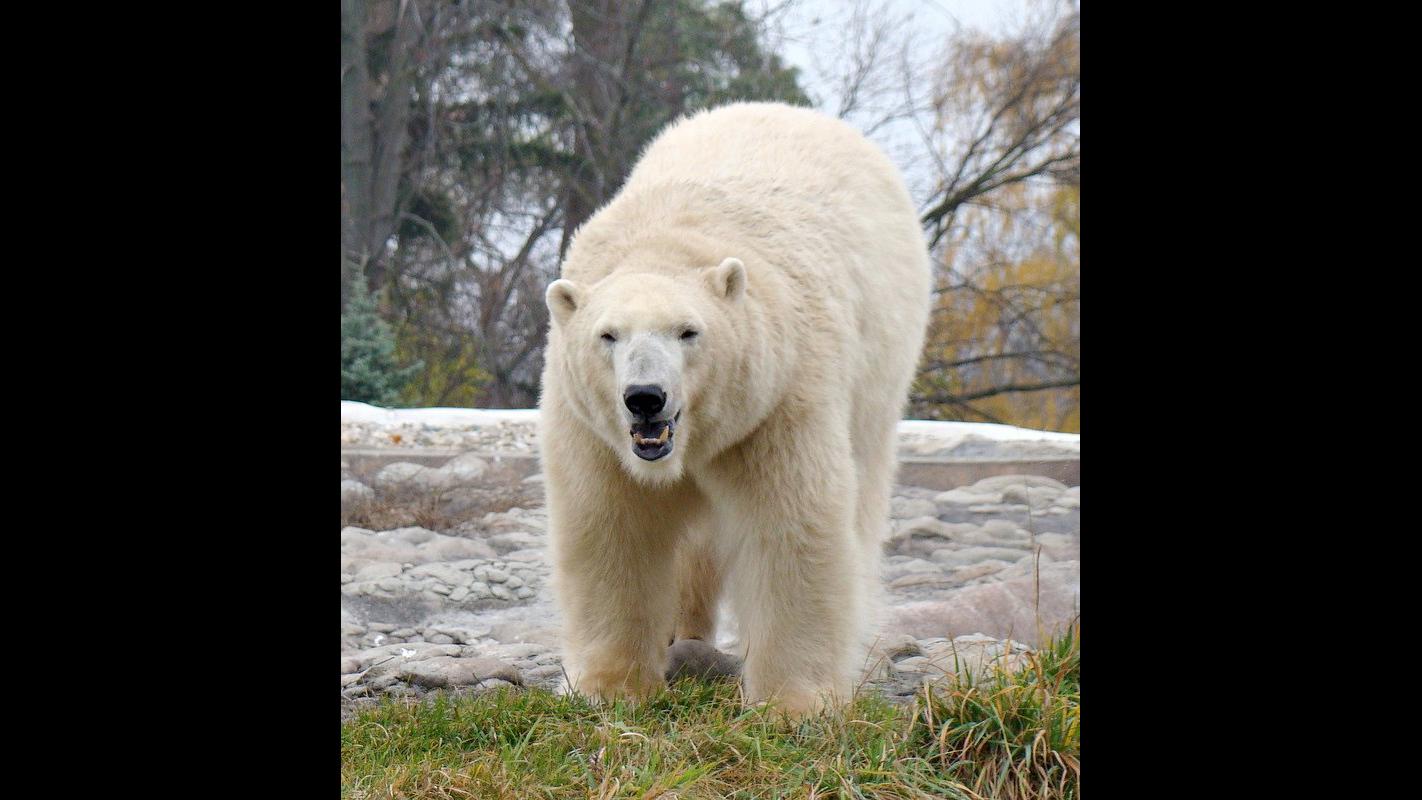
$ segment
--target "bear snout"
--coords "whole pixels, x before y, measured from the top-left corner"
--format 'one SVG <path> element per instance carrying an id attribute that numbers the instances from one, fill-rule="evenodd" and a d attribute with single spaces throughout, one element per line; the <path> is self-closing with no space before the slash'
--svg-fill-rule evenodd
<path id="1" fill-rule="evenodd" d="M 629 385 L 624 392 L 624 402 L 629 411 L 647 420 L 659 412 L 665 407 L 666 395 L 659 385 Z"/>

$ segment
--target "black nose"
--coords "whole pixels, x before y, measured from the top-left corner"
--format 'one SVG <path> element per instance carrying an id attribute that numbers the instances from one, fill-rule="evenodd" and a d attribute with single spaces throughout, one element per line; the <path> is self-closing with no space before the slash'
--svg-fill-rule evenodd
<path id="1" fill-rule="evenodd" d="M 628 409 L 635 414 L 648 418 L 660 412 L 665 404 L 666 395 L 658 385 L 630 385 L 624 392 L 624 401 Z"/>

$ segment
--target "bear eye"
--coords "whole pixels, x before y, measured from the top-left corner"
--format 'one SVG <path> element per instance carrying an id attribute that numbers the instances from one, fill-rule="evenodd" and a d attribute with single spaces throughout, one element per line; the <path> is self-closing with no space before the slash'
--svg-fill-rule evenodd
<path id="1" fill-rule="evenodd" d="M 601 339 L 606 342 L 610 343 L 614 343 L 617 341 L 615 336 L 611 333 L 601 333 Z"/>
<path id="2" fill-rule="evenodd" d="M 686 341 L 694 339 L 699 335 L 699 331 L 689 329 L 682 332 L 680 336 L 680 340 Z"/>

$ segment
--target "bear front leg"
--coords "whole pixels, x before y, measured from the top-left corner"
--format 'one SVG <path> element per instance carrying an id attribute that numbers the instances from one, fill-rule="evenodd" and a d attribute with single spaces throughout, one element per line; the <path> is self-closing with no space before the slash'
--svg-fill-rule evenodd
<path id="1" fill-rule="evenodd" d="M 823 446 L 816 453 L 810 437 L 790 438 L 801 448 L 791 464 L 775 454 L 784 454 L 790 442 L 778 436 L 774 441 L 762 443 L 736 462 L 744 469 L 751 464 L 752 479 L 724 480 L 728 530 L 736 533 L 738 541 L 727 586 L 738 618 L 746 658 L 743 675 L 748 702 L 769 702 L 774 709 L 796 719 L 846 702 L 852 693 L 865 601 L 862 570 L 855 563 L 862 553 L 855 534 L 853 465 L 846 448 Z"/>
<path id="2" fill-rule="evenodd" d="M 676 586 L 673 565 L 675 532 L 667 528 L 676 516 L 669 513 L 659 516 L 642 507 L 571 508 L 550 502 L 550 523 L 557 594 L 563 613 L 565 665 L 572 690 L 604 701 L 616 696 L 644 697 L 665 685 L 666 634 L 673 624 L 676 607 Z"/>

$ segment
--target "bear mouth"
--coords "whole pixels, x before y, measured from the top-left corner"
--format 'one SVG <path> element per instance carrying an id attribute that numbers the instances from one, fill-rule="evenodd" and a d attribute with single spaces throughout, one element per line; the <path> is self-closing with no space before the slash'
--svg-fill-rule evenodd
<path id="1" fill-rule="evenodd" d="M 643 422 L 633 422 L 630 432 L 633 443 L 632 450 L 638 457 L 648 461 L 656 461 L 666 456 L 672 452 L 674 445 L 673 439 L 676 420 L 680 418 L 680 412 L 671 420 Z"/>

